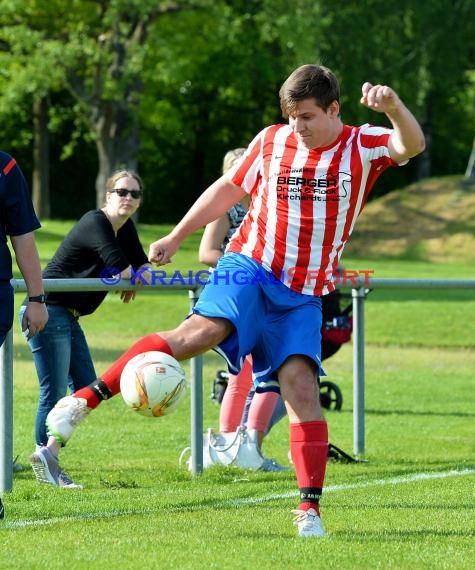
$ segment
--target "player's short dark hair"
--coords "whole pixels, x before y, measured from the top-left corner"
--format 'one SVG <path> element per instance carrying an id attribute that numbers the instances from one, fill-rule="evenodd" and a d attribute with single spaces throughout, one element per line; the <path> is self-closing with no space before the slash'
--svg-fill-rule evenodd
<path id="1" fill-rule="evenodd" d="M 334 100 L 339 103 L 340 97 L 340 89 L 338 81 L 331 70 L 321 65 L 307 64 L 295 69 L 283 84 L 279 92 L 280 102 L 283 117 L 288 118 L 289 114 L 293 111 L 298 103 L 306 99 L 313 98 L 318 106 L 325 111 Z"/>

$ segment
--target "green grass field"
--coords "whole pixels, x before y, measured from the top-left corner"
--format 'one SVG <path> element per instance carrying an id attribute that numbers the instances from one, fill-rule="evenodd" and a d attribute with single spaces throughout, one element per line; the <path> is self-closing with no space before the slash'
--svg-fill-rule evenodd
<path id="1" fill-rule="evenodd" d="M 473 567 L 475 523 L 475 395 L 473 373 L 475 366 L 475 298 L 472 291 L 372 290 L 366 302 L 366 414 L 366 464 L 329 463 L 321 513 L 328 535 L 323 539 L 297 539 L 290 510 L 297 506 L 297 489 L 293 471 L 275 474 L 216 467 L 194 478 L 177 461 L 182 450 L 190 444 L 190 390 L 177 412 L 159 419 L 142 418 L 127 410 L 120 397 L 103 404 L 87 418 L 62 453 L 62 463 L 73 479 L 86 485 L 84 490 L 69 490 L 37 485 L 27 461 L 34 446 L 34 421 L 38 387 L 31 354 L 15 322 L 14 337 L 14 452 L 26 469 L 14 475 L 13 491 L 3 495 L 7 515 L 0 527 L 0 568 L 52 569 L 132 569 L 141 568 L 188 569 L 321 568 L 468 569 Z M 189 302 L 186 292 L 142 291 L 131 306 L 122 305 L 117 294 L 110 294 L 97 313 L 82 319 L 99 374 L 136 339 L 150 331 L 171 328 L 188 312 Z M 345 398 L 341 412 L 327 412 L 331 441 L 351 453 L 353 445 L 352 347 L 350 342 L 325 364 L 328 379 L 338 384 Z M 344 259 L 345 268 L 375 270 L 374 277 L 475 278 L 475 270 L 470 265 L 425 263 L 421 261 Z M 217 428 L 219 408 L 208 398 L 213 377 L 223 363 L 213 352 L 204 356 L 204 425 Z M 46 222 L 37 237 L 43 263 L 47 262 L 70 222 Z M 265 454 L 287 464 L 288 426 L 285 419 L 276 426 L 264 443 Z M 169 269 L 199 269 L 196 254 L 199 235 L 188 240 Z M 165 229 L 142 225 L 139 231 L 145 245 L 160 236 Z M 17 294 L 17 310 L 24 295 Z"/>

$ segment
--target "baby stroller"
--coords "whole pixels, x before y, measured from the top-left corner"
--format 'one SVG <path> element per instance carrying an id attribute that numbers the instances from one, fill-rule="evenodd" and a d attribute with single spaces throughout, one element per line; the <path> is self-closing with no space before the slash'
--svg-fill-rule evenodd
<path id="1" fill-rule="evenodd" d="M 341 308 L 343 298 L 352 298 L 337 289 L 331 293 L 322 297 L 322 319 L 323 325 L 321 331 L 322 336 L 321 349 L 321 357 L 323 361 L 331 357 L 347 342 L 351 339 L 352 329 L 352 319 L 351 315 L 352 307 L 351 301 L 345 308 Z M 320 381 L 320 400 L 322 407 L 328 410 L 341 410 L 343 402 L 343 395 L 338 385 L 330 381 Z M 211 399 L 220 405 L 228 385 L 229 373 L 224 370 L 218 370 L 212 384 Z"/>

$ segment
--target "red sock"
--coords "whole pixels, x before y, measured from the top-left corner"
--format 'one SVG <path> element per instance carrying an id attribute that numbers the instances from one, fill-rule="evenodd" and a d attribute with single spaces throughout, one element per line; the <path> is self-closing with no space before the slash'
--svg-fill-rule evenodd
<path id="1" fill-rule="evenodd" d="M 312 421 L 290 425 L 290 447 L 292 459 L 295 468 L 300 495 L 300 502 L 299 509 L 306 510 L 313 507 L 319 515 L 319 501 L 324 482 L 328 451 L 328 430 L 326 421 Z"/>
<path id="2" fill-rule="evenodd" d="M 159 351 L 173 356 L 171 348 L 165 340 L 158 334 L 152 333 L 142 338 L 138 341 L 113 363 L 109 369 L 102 374 L 100 378 L 89 386 L 75 392 L 74 397 L 83 398 L 87 400 L 87 406 L 92 409 L 96 408 L 103 399 L 107 399 L 114 396 L 120 392 L 120 377 L 123 369 L 129 360 L 135 356 L 143 352 L 154 351 Z M 107 398 L 101 398 L 98 393 L 96 387 L 98 380 L 102 385 L 102 390 L 108 392 Z"/>

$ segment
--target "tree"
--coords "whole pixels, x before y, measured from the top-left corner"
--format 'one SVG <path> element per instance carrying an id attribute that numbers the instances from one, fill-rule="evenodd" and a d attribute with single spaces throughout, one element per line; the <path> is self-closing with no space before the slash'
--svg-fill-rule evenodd
<path id="1" fill-rule="evenodd" d="M 266 124 L 281 121 L 278 92 L 282 81 L 297 64 L 320 62 L 334 69 L 342 84 L 342 113 L 345 123 L 375 122 L 374 114 L 359 104 L 361 84 L 367 80 L 393 85 L 423 124 L 430 145 L 423 159 L 412 160 L 409 168 L 396 169 L 374 193 L 382 193 L 427 174 L 463 172 L 475 129 L 473 63 L 475 37 L 469 23 L 475 19 L 473 0 L 434 0 L 429 3 L 405 0 L 369 0 L 365 2 L 310 0 L 284 0 L 74 0 L 61 0 L 3 0 L 0 15 L 0 71 L 4 80 L 0 92 L 0 115 L 4 137 L 25 154 L 34 142 L 33 187 L 45 187 L 48 177 L 38 168 L 46 163 L 48 139 L 54 174 L 51 178 L 52 215 L 69 217 L 83 211 L 93 201 L 100 206 L 105 179 L 117 167 L 139 168 L 146 184 L 145 207 L 141 211 L 142 221 L 176 221 L 210 181 L 219 174 L 222 156 L 230 146 L 243 146 Z"/>
<path id="2" fill-rule="evenodd" d="M 50 90 L 67 89 L 74 99 L 79 128 L 89 134 L 95 142 L 98 156 L 98 173 L 96 179 L 96 205 L 102 205 L 105 182 L 113 170 L 120 168 L 136 168 L 139 143 L 138 107 L 143 90 L 142 74 L 143 60 L 146 53 L 146 40 L 150 27 L 156 19 L 165 14 L 194 7 L 188 2 L 160 2 L 148 0 L 91 0 L 84 2 L 76 0 L 66 3 L 61 0 L 54 0 L 48 3 L 32 2 L 25 6 L 23 2 L 12 0 L 8 5 L 12 21 L 4 15 L 6 26 L 4 37 L 7 53 L 13 55 L 10 70 L 21 60 L 24 65 L 20 82 L 14 73 L 10 74 L 12 95 L 14 99 L 21 86 L 30 83 L 34 109 L 41 109 Z M 45 70 L 41 84 L 36 80 L 37 69 Z M 38 134 L 36 140 L 40 145 L 45 139 Z M 38 150 L 35 156 L 45 154 L 45 150 Z M 45 176 L 39 175 L 41 181 Z"/>

